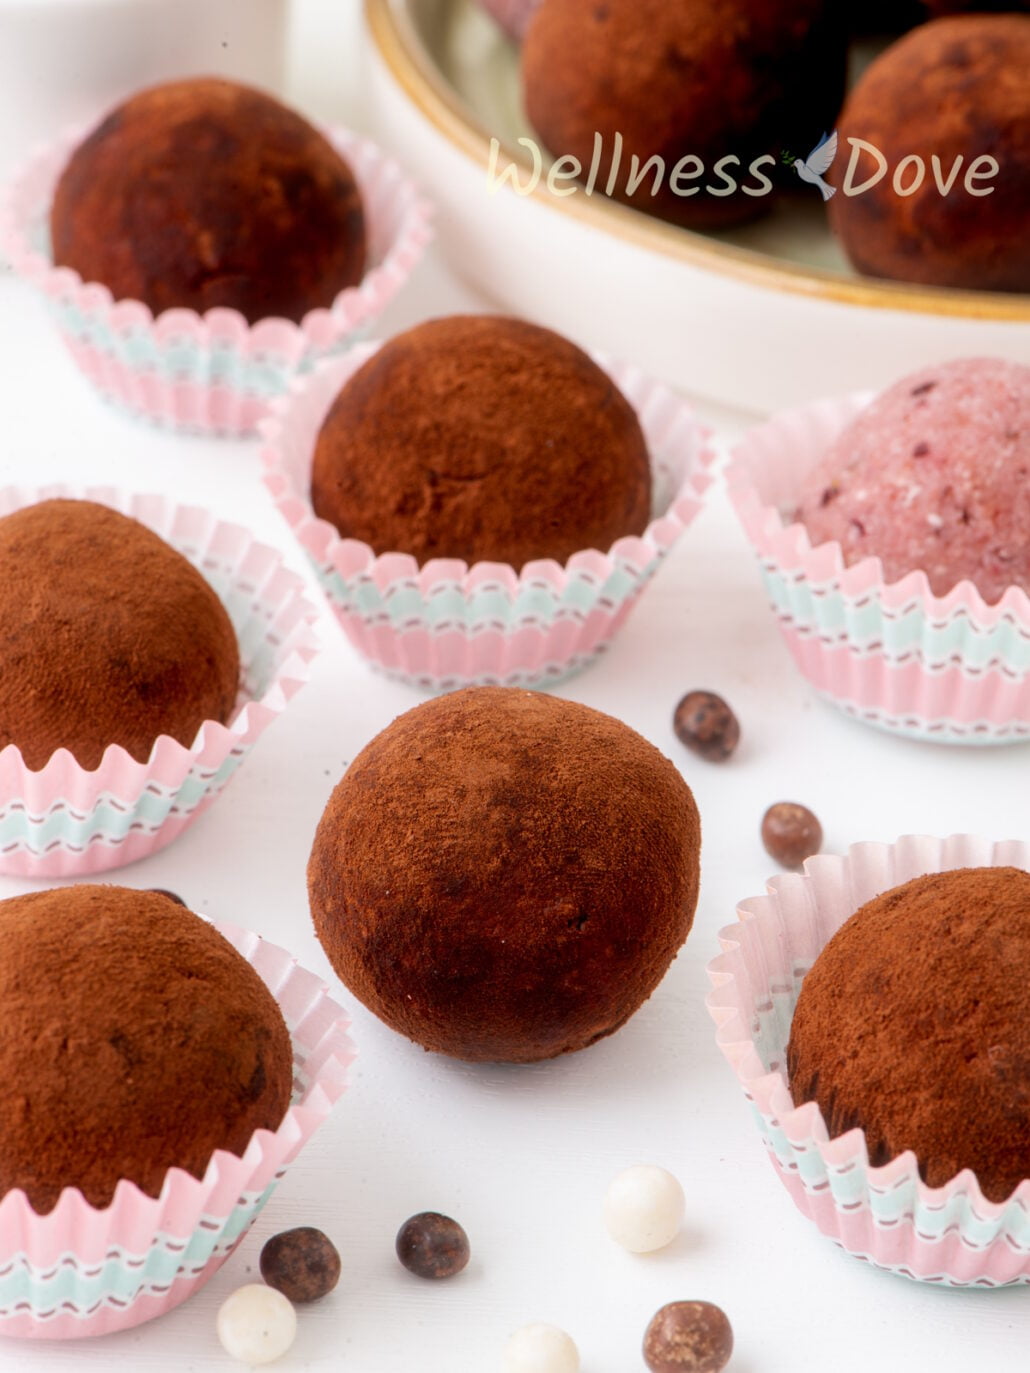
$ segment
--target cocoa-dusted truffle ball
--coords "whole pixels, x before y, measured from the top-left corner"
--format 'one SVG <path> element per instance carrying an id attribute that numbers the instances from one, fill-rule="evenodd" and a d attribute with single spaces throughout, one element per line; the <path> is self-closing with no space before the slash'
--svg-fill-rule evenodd
<path id="1" fill-rule="evenodd" d="M 872 1165 L 882 1165 L 907 1149 L 915 1152 L 922 1178 L 931 1186 L 941 1186 L 966 1167 L 974 1170 L 986 1198 L 1002 1202 L 1030 1172 L 1030 986 L 1025 975 L 1030 958 L 1030 873 L 1012 868 L 963 869 L 920 877 L 875 898 L 855 913 L 829 942 L 804 980 L 793 1020 L 787 1054 L 791 1091 L 795 1104 L 816 1100 L 833 1138 L 855 1127 L 865 1130 Z"/>
<path id="2" fill-rule="evenodd" d="M 83 768 L 96 769 L 108 744 L 119 744 L 140 761 L 146 761 L 158 736 L 166 733 L 189 746 L 205 719 L 227 722 L 235 705 L 240 669 L 239 650 L 229 617 L 212 588 L 184 557 L 140 523 L 105 506 L 86 501 L 61 499 L 41 502 L 0 519 L 0 745 L 16 744 L 29 768 L 40 770 L 59 747 L 67 748 Z"/>
<path id="3" fill-rule="evenodd" d="M 845 43 L 841 6 L 829 0 L 558 0 L 546 0 L 531 18 L 522 53 L 523 92 L 528 118 L 554 157 L 576 157 L 588 179 L 601 140 L 594 187 L 640 209 L 687 226 L 708 227 L 750 219 L 770 208 L 769 186 L 748 170 L 754 160 L 765 155 L 764 176 L 774 178 L 783 151 L 804 158 L 834 121 L 844 93 Z M 656 195 L 654 171 L 642 172 L 654 156 L 663 159 L 666 174 Z M 637 157 L 638 187 L 631 186 L 632 158 Z"/>
<path id="4" fill-rule="evenodd" d="M 150 1195 L 158 1195 L 168 1168 L 178 1167 L 200 1177 L 216 1148 L 241 1155 L 256 1128 L 276 1129 L 288 1108 L 293 1080 L 290 1037 L 276 1002 L 254 970 L 211 925 L 159 894 L 91 884 L 28 894 L 0 902 L 0 1171 L 0 1194 L 22 1187 L 37 1212 L 51 1211 L 64 1187 L 78 1187 L 93 1206 L 107 1206 L 120 1179 L 129 1179 Z"/>
<path id="5" fill-rule="evenodd" d="M 584 706 L 521 689 L 471 688 L 430 701 L 399 717 L 361 752 L 335 790 L 318 827 L 308 870 L 309 897 L 317 933 L 340 978 L 380 1019 L 427 1048 L 472 1061 L 532 1062 L 583 1048 L 620 1028 L 656 987 L 691 927 L 698 893 L 700 825 L 692 794 L 672 764 L 627 725 Z"/>
<path id="6" fill-rule="evenodd" d="M 366 542 L 379 554 L 397 550 L 423 560 L 440 557 L 503 562 L 518 568 L 534 558 L 565 559 L 589 547 L 606 552 L 618 537 L 643 534 L 650 519 L 651 479 L 647 447 L 635 412 L 609 377 L 579 348 L 551 331 L 512 318 L 461 316 L 434 320 L 407 331 L 383 346 L 344 386 L 324 422 L 313 459 L 312 499 L 315 512 L 345 536 Z"/>
<path id="7" fill-rule="evenodd" d="M 971 15 L 937 20 L 914 29 L 873 62 L 850 94 L 839 124 L 840 151 L 830 176 L 840 185 L 854 154 L 852 140 L 864 140 L 886 159 L 887 170 L 878 183 L 851 195 L 839 193 L 828 203 L 832 223 L 853 265 L 862 273 L 890 279 L 963 288 L 1030 291 L 1030 18 L 1016 15 Z M 877 173 L 881 164 L 862 149 L 850 184 L 856 190 Z"/>
<path id="8" fill-rule="evenodd" d="M 362 201 L 352 171 L 326 139 L 301 117 L 262 92 L 224 80 L 204 78 L 179 81 L 142 91 L 111 112 L 73 153 L 55 191 L 50 223 L 54 264 L 75 269 L 85 281 L 103 283 L 117 299 L 140 299 L 155 313 L 178 306 L 203 312 L 216 306 L 236 309 L 251 323 L 271 315 L 298 321 L 310 310 L 329 306 L 340 291 L 361 281 L 367 256 Z"/>

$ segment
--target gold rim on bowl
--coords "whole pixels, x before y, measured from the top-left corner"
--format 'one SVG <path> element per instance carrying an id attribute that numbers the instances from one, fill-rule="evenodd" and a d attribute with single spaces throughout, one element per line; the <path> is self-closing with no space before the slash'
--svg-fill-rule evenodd
<path id="1" fill-rule="evenodd" d="M 800 267 L 750 249 L 720 243 L 703 235 L 667 224 L 615 203 L 582 197 L 552 197 L 542 181 L 532 196 L 553 211 L 575 217 L 638 248 L 765 288 L 871 308 L 1001 322 L 1030 323 L 1030 295 L 958 290 L 843 277 L 825 269 Z M 420 113 L 458 150 L 485 170 L 489 162 L 492 134 L 473 116 L 427 54 L 402 0 L 365 0 L 366 22 L 376 48 L 393 79 Z M 530 167 L 524 156 L 502 142 L 502 156 L 521 169 Z"/>

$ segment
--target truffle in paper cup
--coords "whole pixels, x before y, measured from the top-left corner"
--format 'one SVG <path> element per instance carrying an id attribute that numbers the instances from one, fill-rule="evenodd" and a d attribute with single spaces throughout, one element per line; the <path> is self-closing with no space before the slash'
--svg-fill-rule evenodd
<path id="1" fill-rule="evenodd" d="M 355 1056 L 346 1016 L 317 977 L 299 967 L 289 953 L 231 925 L 212 922 L 257 971 L 276 999 L 290 1032 L 294 1053 L 294 1089 L 289 1110 L 276 1131 L 256 1130 L 241 1158 L 223 1150 L 215 1151 L 202 1180 L 176 1167 L 169 1170 L 159 1197 L 146 1196 L 130 1181 L 120 1181 L 110 1206 L 94 1209 L 77 1189 L 66 1188 L 53 1212 L 38 1216 L 20 1189 L 0 1198 L 0 1335 L 28 1338 L 65 1339 L 106 1334 L 126 1329 L 173 1309 L 205 1283 L 232 1252 L 271 1195 L 285 1171 L 346 1089 L 348 1067 Z"/>
<path id="2" fill-rule="evenodd" d="M 857 909 L 877 895 L 924 874 L 969 867 L 1008 866 L 1030 869 L 1030 843 L 993 843 L 968 835 L 944 840 L 910 835 L 891 845 L 867 843 L 853 846 L 845 857 L 822 855 L 808 861 L 803 875 L 781 875 L 769 881 L 766 895 L 745 900 L 738 908 L 739 922 L 719 932 L 723 953 L 707 965 L 713 988 L 706 1003 L 718 1028 L 717 1041 L 744 1089 L 772 1163 L 800 1211 L 849 1253 L 903 1276 L 944 1285 L 989 1287 L 1030 1281 L 1030 1179 L 1003 1204 L 986 1201 L 973 1173 L 966 1169 L 940 1188 L 929 1188 L 920 1177 L 915 1156 L 909 1151 L 878 1167 L 870 1166 L 865 1134 L 856 1129 L 831 1140 L 817 1103 L 793 1104 L 784 1068 L 791 1021 L 803 979 L 830 938 Z"/>
<path id="3" fill-rule="evenodd" d="M 327 360 L 272 407 L 274 416 L 263 424 L 265 481 L 278 506 L 308 556 L 327 597 L 351 643 L 370 663 L 399 679 L 432 691 L 479 684 L 532 685 L 554 682 L 584 667 L 605 650 L 662 561 L 700 510 L 714 455 L 687 402 L 634 367 L 593 358 L 608 372 L 637 413 L 652 457 L 653 517 L 643 535 L 621 538 L 607 551 L 588 550 L 574 554 L 564 566 L 553 560 L 531 561 L 520 570 L 506 564 L 435 558 L 422 564 L 403 552 L 377 555 L 366 543 L 342 538 L 330 523 L 315 516 L 309 486 L 318 431 L 339 390 L 382 345 L 354 347 L 344 358 Z"/>
<path id="4" fill-rule="evenodd" d="M 918 739 L 961 744 L 1000 744 L 1030 739 L 1030 596 L 1014 585 L 995 605 L 988 605 L 972 583 L 964 580 L 943 598 L 932 594 L 925 574 L 917 570 L 892 584 L 885 581 L 879 559 L 869 557 L 846 568 L 839 542 L 813 546 L 804 526 L 793 519 L 802 482 L 837 437 L 870 399 L 855 395 L 785 412 L 751 431 L 736 450 L 726 475 L 731 500 L 758 556 L 770 601 L 795 663 L 818 692 L 857 719 Z"/>
<path id="5" fill-rule="evenodd" d="M 318 648 L 311 625 L 318 612 L 302 595 L 302 581 L 283 566 L 279 552 L 254 541 L 245 528 L 218 520 L 202 508 L 173 505 L 160 496 L 128 495 L 106 487 L 77 489 L 56 485 L 33 491 L 12 487 L 0 490 L 0 517 L 45 499 L 64 497 L 93 500 L 136 518 L 184 555 L 212 583 L 232 621 L 240 648 L 241 685 L 235 711 L 228 725 L 206 720 L 189 748 L 166 734 L 157 739 L 146 762 L 138 761 L 119 745 L 109 746 L 95 771 L 84 770 L 67 749 L 58 749 L 39 772 L 29 769 L 13 743 L 0 751 L 0 873 L 29 877 L 62 877 L 107 871 L 148 856 L 174 840 L 220 793 L 255 742 L 308 678 L 308 667 Z"/>
<path id="6" fill-rule="evenodd" d="M 42 292 L 63 338 L 79 367 L 106 398 L 133 414 L 177 431 L 237 436 L 253 433 L 272 398 L 285 392 L 291 379 L 324 355 L 340 351 L 374 321 L 407 282 L 431 237 L 429 206 L 398 166 L 373 144 L 343 129 L 326 130 L 326 136 L 353 169 L 363 198 L 371 263 L 361 283 L 340 293 L 329 308 L 312 311 L 299 323 L 272 317 L 250 326 L 240 312 L 218 307 L 202 314 L 186 309 L 170 309 L 155 317 L 142 301 L 114 300 L 104 285 L 83 282 L 76 272 L 52 265 L 47 221 L 54 188 L 71 154 L 88 130 L 78 129 L 31 158 L 13 180 L 0 202 L 0 245 L 16 271 Z"/>

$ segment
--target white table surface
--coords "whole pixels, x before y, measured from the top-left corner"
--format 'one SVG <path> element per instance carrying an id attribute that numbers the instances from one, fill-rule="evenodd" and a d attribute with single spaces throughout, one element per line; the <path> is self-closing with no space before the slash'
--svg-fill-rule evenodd
<path id="1" fill-rule="evenodd" d="M 737 1332 L 732 1373 L 1011 1370 L 1025 1367 L 1030 1310 L 1024 1289 L 967 1293 L 928 1288 L 872 1270 L 838 1251 L 797 1213 L 765 1157 L 742 1096 L 714 1043 L 704 968 L 739 899 L 760 891 L 773 866 L 758 842 L 759 817 L 774 799 L 802 799 L 823 818 L 827 850 L 913 831 L 1027 837 L 1026 748 L 968 751 L 909 743 L 867 730 L 816 701 L 796 674 L 766 607 L 755 565 L 720 490 L 659 576 L 609 655 L 560 692 L 621 717 L 672 756 L 695 791 L 704 824 L 703 887 L 693 934 L 658 992 L 621 1033 L 582 1054 L 532 1068 L 470 1067 L 425 1054 L 376 1022 L 340 988 L 311 932 L 303 877 L 313 831 L 331 789 L 356 751 L 419 696 L 369 673 L 325 612 L 313 679 L 257 747 L 224 797 L 173 847 L 114 876 L 130 886 L 171 886 L 198 911 L 244 924 L 287 946 L 328 980 L 352 1011 L 359 1054 L 350 1091 L 288 1176 L 239 1250 L 203 1292 L 162 1320 L 123 1335 L 74 1344 L 0 1344 L 0 1373 L 73 1369 L 204 1370 L 232 1367 L 214 1337 L 214 1311 L 234 1286 L 252 1279 L 263 1239 L 293 1224 L 317 1224 L 333 1237 L 343 1257 L 343 1277 L 332 1298 L 301 1312 L 297 1343 L 278 1367 L 363 1373 L 492 1373 L 506 1334 L 528 1320 L 565 1326 L 580 1344 L 584 1373 L 633 1373 L 645 1324 L 659 1305 L 678 1298 L 705 1298 L 724 1306 Z M 103 480 L 204 503 L 285 549 L 289 563 L 306 577 L 306 566 L 258 480 L 256 444 L 177 439 L 134 424 L 97 400 L 59 345 L 38 302 L 10 278 L 0 278 L 0 371 L 3 405 L 0 481 Z M 607 1240 L 599 1219 L 601 1197 L 612 1174 L 638 1160 L 658 1162 L 678 1174 L 687 1195 L 688 1227 L 669 1251 L 632 1257 Z M 293 81 L 315 112 L 368 122 L 347 64 L 359 61 L 354 10 L 302 0 Z M 425 1208 L 454 1214 L 470 1233 L 474 1260 L 454 1282 L 428 1285 L 404 1273 L 393 1256 L 394 1233 L 407 1215 Z M 671 711 L 682 692 L 699 685 L 723 692 L 741 717 L 744 739 L 736 758 L 720 768 L 691 759 L 671 733 Z M 382 325 L 387 333 L 434 313 L 482 306 L 448 274 L 435 253 Z M 723 445 L 742 428 L 743 417 L 707 412 Z M 1 879 L 0 898 L 34 885 Z"/>

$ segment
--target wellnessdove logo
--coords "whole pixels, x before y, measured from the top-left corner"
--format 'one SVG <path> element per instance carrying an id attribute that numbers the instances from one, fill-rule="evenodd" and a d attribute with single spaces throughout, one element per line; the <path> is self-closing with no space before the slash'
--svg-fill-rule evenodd
<path id="1" fill-rule="evenodd" d="M 803 182 L 819 186 L 824 201 L 829 201 L 836 192 L 836 188 L 828 184 L 823 178 L 823 174 L 827 172 L 835 159 L 838 148 L 838 135 L 835 130 L 831 135 L 823 134 L 822 138 L 806 159 L 797 158 L 786 152 L 783 157 L 784 166 L 793 167 Z"/>
<path id="2" fill-rule="evenodd" d="M 616 132 L 610 143 L 597 131 L 589 164 L 571 153 L 558 156 L 547 166 L 545 152 L 535 140 L 521 136 L 516 142 L 531 155 L 530 168 L 507 157 L 501 167 L 501 141 L 492 138 L 486 179 L 491 195 L 507 186 L 520 196 L 532 196 L 542 184 L 554 197 L 600 193 L 628 200 L 648 194 L 654 199 L 662 193 L 685 199 L 703 190 L 708 196 L 727 197 L 737 193 L 756 198 L 774 193 L 774 182 L 763 169 L 778 165 L 773 154 L 761 154 L 746 165 L 735 154 L 722 157 L 709 167 L 696 154 L 687 154 L 670 166 L 665 158 L 656 154 L 642 159 L 636 152 L 627 157 L 623 136 Z M 824 178 L 840 152 L 838 132 L 825 134 L 805 159 L 785 151 L 779 162 L 794 169 L 801 180 L 818 188 L 825 202 L 840 191 L 846 198 L 865 194 L 890 176 L 889 188 L 900 198 L 910 197 L 926 185 L 926 195 L 935 192 L 942 198 L 963 192 L 973 198 L 992 195 L 1001 164 L 987 153 L 967 161 L 962 154 L 955 155 L 948 166 L 939 154 L 902 156 L 893 167 L 881 149 L 861 138 L 849 137 L 846 141 L 851 155 L 837 185 L 830 185 Z"/>

